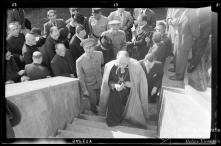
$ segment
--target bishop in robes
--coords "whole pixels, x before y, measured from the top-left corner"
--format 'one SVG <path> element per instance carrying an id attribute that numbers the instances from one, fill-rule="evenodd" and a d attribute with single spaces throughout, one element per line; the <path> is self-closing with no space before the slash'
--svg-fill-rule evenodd
<path id="1" fill-rule="evenodd" d="M 147 80 L 144 72 L 141 66 L 138 61 L 134 59 L 129 57 L 128 51 L 123 50 L 118 52 L 117 59 L 110 62 L 105 65 L 104 73 L 102 81 L 100 99 L 99 106 L 98 110 L 100 115 L 106 115 L 106 121 L 108 126 L 116 126 L 120 124 L 124 119 L 134 124 L 146 127 L 146 122 L 148 118 L 148 89 Z"/>

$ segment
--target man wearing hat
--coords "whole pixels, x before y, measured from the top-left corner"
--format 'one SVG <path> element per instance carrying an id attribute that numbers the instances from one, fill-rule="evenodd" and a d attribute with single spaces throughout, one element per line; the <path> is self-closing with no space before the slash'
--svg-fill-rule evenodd
<path id="1" fill-rule="evenodd" d="M 28 77 L 30 79 L 28 80 L 33 80 L 42 79 L 50 76 L 50 72 L 48 68 L 47 68 L 42 65 L 41 65 L 43 58 L 41 52 L 37 51 L 35 51 L 32 56 L 33 62 L 29 64 L 28 63 L 25 67 L 25 71 L 24 75 Z"/>
<path id="2" fill-rule="evenodd" d="M 92 8 L 92 15 L 94 15 L 89 18 L 89 23 L 91 27 L 91 32 L 92 36 L 91 34 L 92 38 L 94 38 L 96 40 L 98 40 L 102 33 L 108 29 L 108 21 L 107 17 L 103 16 L 101 13 L 101 8 Z"/>
<path id="3" fill-rule="evenodd" d="M 38 28 L 35 27 L 31 29 L 30 34 L 31 34 L 35 35 L 36 39 L 36 46 L 38 47 L 42 47 L 44 44 L 46 40 L 46 35 L 41 35 L 41 30 L 42 29 Z"/>
<path id="4" fill-rule="evenodd" d="M 120 29 L 124 31 L 126 36 L 126 41 L 131 41 L 132 37 L 132 34 L 131 29 L 133 26 L 133 17 L 132 17 L 130 12 L 126 11 L 125 12 L 125 8 L 119 8 L 115 11 L 110 13 L 109 17 L 108 15 L 108 19 L 109 21 L 113 20 L 117 20 L 120 21 Z"/>
<path id="5" fill-rule="evenodd" d="M 49 20 L 48 22 L 44 24 L 44 34 L 46 34 L 48 36 L 50 32 L 50 28 L 53 26 L 57 26 L 59 28 L 57 29 L 64 28 L 66 25 L 63 19 L 56 19 L 57 15 L 56 17 L 56 11 L 54 10 L 50 10 L 47 12 L 47 16 Z"/>
<path id="6" fill-rule="evenodd" d="M 33 59 L 32 61 L 32 56 L 33 52 L 38 51 L 38 49 L 36 45 L 36 39 L 35 35 L 31 34 L 32 33 L 27 33 L 25 37 L 25 44 L 23 48 L 22 49 L 22 55 L 24 56 L 24 60 L 25 64 L 29 64 L 32 63 Z"/>
<path id="7" fill-rule="evenodd" d="M 110 27 L 110 29 L 102 33 L 101 36 L 106 36 L 110 38 L 112 42 L 114 49 L 114 56 L 116 57 L 117 52 L 120 50 L 126 50 L 126 39 L 125 32 L 121 30 L 120 29 L 120 23 L 121 25 L 120 21 L 116 20 L 111 20 L 113 21 L 109 21 L 109 23 L 108 23 Z"/>
<path id="8" fill-rule="evenodd" d="M 99 101 L 100 89 L 102 79 L 101 66 L 104 62 L 103 60 L 103 56 L 102 52 L 98 51 L 94 51 L 95 41 L 95 40 L 91 38 L 87 38 L 89 39 L 86 39 L 81 42 L 81 46 L 83 47 L 85 52 L 77 59 L 76 63 L 77 75 L 79 79 L 82 91 L 84 96 L 88 96 L 90 101 L 91 107 L 91 111 L 97 114 L 97 110 L 96 105 L 97 105 Z"/>
<path id="9" fill-rule="evenodd" d="M 103 36 L 99 38 L 99 41 L 96 47 L 95 48 L 96 51 L 101 51 L 103 54 L 104 60 L 104 64 L 102 65 L 104 65 L 108 62 L 116 58 L 114 56 L 114 52 L 113 48 L 114 50 L 111 39 L 106 36 Z"/>

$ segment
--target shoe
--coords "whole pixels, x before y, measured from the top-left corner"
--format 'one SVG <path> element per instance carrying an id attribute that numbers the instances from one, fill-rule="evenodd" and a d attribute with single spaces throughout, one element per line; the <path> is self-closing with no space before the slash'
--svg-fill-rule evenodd
<path id="1" fill-rule="evenodd" d="M 173 68 L 168 69 L 169 72 L 175 72 L 175 69 Z"/>
<path id="2" fill-rule="evenodd" d="M 195 66 L 190 64 L 187 69 L 187 70 L 188 73 L 192 73 L 195 69 L 196 67 Z"/>
<path id="3" fill-rule="evenodd" d="M 184 77 L 175 75 L 171 76 L 168 78 L 171 80 L 175 80 L 180 81 L 184 80 Z"/>

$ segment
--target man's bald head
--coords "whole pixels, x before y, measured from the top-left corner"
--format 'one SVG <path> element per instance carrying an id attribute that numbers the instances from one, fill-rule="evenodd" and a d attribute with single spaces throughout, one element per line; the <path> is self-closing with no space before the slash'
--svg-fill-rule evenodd
<path id="1" fill-rule="evenodd" d="M 38 51 L 34 51 L 36 52 L 33 52 L 32 58 L 34 63 L 39 64 L 41 64 L 43 60 L 42 53 Z"/>
<path id="2" fill-rule="evenodd" d="M 120 50 L 117 54 L 117 60 L 120 66 L 124 67 L 127 66 L 129 59 L 129 55 L 127 51 L 123 50 L 121 52 Z"/>
<path id="3" fill-rule="evenodd" d="M 25 36 L 25 38 L 26 44 L 31 46 L 36 45 L 36 38 L 34 34 L 27 33 Z"/>

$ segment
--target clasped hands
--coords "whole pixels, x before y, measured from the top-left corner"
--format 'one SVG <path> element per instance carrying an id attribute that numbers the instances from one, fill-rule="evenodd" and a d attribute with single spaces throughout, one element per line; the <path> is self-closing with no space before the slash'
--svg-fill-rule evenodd
<path id="1" fill-rule="evenodd" d="M 126 87 L 131 88 L 132 85 L 131 82 L 127 81 L 125 82 L 123 84 L 123 82 L 120 84 L 113 84 L 113 88 L 114 88 L 118 91 L 120 91 L 124 89 L 126 89 Z"/>

